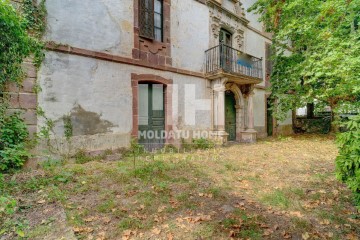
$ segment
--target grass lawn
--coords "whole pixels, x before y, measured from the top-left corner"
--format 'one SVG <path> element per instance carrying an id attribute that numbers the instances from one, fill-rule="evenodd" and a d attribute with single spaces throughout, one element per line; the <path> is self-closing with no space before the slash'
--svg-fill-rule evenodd
<path id="1" fill-rule="evenodd" d="M 351 195 L 344 185 L 335 180 L 334 163 L 337 151 L 333 138 L 325 136 L 295 136 L 286 138 L 266 139 L 251 145 L 239 144 L 208 150 L 198 150 L 184 153 L 170 152 L 137 157 L 135 170 L 132 157 L 124 158 L 118 161 L 108 161 L 97 159 L 89 162 L 79 159 L 84 164 L 48 164 L 40 170 L 31 172 L 20 172 L 14 175 L 5 176 L 5 181 L 0 186 L 3 191 L 15 197 L 18 201 L 17 211 L 13 217 L 1 219 L 4 239 L 22 238 L 35 239 L 104 239 L 290 239 L 357 239 L 360 234 L 360 217 L 353 205 Z M 17 233 L 11 233 L 11 229 L 22 229 Z"/>

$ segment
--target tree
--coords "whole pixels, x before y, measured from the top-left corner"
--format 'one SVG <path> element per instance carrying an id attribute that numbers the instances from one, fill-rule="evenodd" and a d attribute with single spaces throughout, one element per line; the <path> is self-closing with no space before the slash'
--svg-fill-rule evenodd
<path id="1" fill-rule="evenodd" d="M 360 96 L 360 33 L 359 29 L 360 11 L 360 0 L 260 0 L 248 10 L 261 14 L 261 19 L 267 31 L 273 33 L 274 70 L 270 80 L 272 84 L 272 96 L 277 99 L 279 103 L 274 110 L 277 118 L 282 119 L 288 111 L 313 102 L 315 98 L 319 103 L 331 106 L 335 111 L 340 109 L 343 103 L 349 103 L 353 105 L 359 104 Z"/>
<path id="2" fill-rule="evenodd" d="M 360 96 L 360 0 L 258 0 L 249 10 L 261 14 L 261 20 L 264 24 L 267 31 L 273 33 L 274 70 L 271 77 L 271 85 L 272 96 L 279 102 L 274 107 L 276 117 L 282 119 L 288 111 L 315 101 L 331 107 L 335 115 L 343 111 L 356 110 L 359 114 Z M 339 155 L 336 160 L 337 178 L 346 183 L 354 193 L 356 203 L 360 210 L 360 148 L 359 144 L 360 134 L 360 116 L 349 119 L 345 126 L 347 131 L 338 135 L 337 140 L 339 147 Z"/>

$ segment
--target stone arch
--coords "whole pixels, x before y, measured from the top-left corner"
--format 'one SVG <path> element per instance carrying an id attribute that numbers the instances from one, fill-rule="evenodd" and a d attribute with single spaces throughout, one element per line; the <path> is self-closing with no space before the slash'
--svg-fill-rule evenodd
<path id="1" fill-rule="evenodd" d="M 237 84 L 233 83 L 228 83 L 226 86 L 226 90 L 229 90 L 233 92 L 235 96 L 236 106 L 235 105 L 236 111 L 236 139 L 237 141 L 241 141 L 241 132 L 244 131 L 245 127 L 245 102 L 244 97 L 240 89 Z"/>

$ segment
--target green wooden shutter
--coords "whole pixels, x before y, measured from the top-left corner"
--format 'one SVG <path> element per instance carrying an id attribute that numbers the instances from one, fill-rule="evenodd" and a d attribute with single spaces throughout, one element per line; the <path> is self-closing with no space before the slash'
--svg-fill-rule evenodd
<path id="1" fill-rule="evenodd" d="M 140 36 L 151 39 L 154 39 L 154 4 L 153 0 L 139 0 L 139 32 Z"/>

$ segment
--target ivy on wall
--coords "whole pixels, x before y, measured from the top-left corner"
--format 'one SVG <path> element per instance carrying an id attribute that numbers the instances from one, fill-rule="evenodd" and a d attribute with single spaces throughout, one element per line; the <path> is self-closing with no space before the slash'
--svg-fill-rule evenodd
<path id="1" fill-rule="evenodd" d="M 22 63 L 26 57 L 33 56 L 35 66 L 39 67 L 44 57 L 43 49 L 45 49 L 41 39 L 45 31 L 45 24 L 46 12 L 44 0 L 38 4 L 32 0 L 25 0 L 20 4 L 20 8 L 16 10 L 9 0 L 0 0 L 0 93 L 0 171 L 6 171 L 12 168 L 16 168 L 21 167 L 29 156 L 28 147 L 28 132 L 26 126 L 19 113 L 10 113 L 8 110 L 8 97 L 6 93 L 6 86 L 10 83 L 15 83 L 20 84 L 24 78 L 25 74 L 22 68 Z"/>

